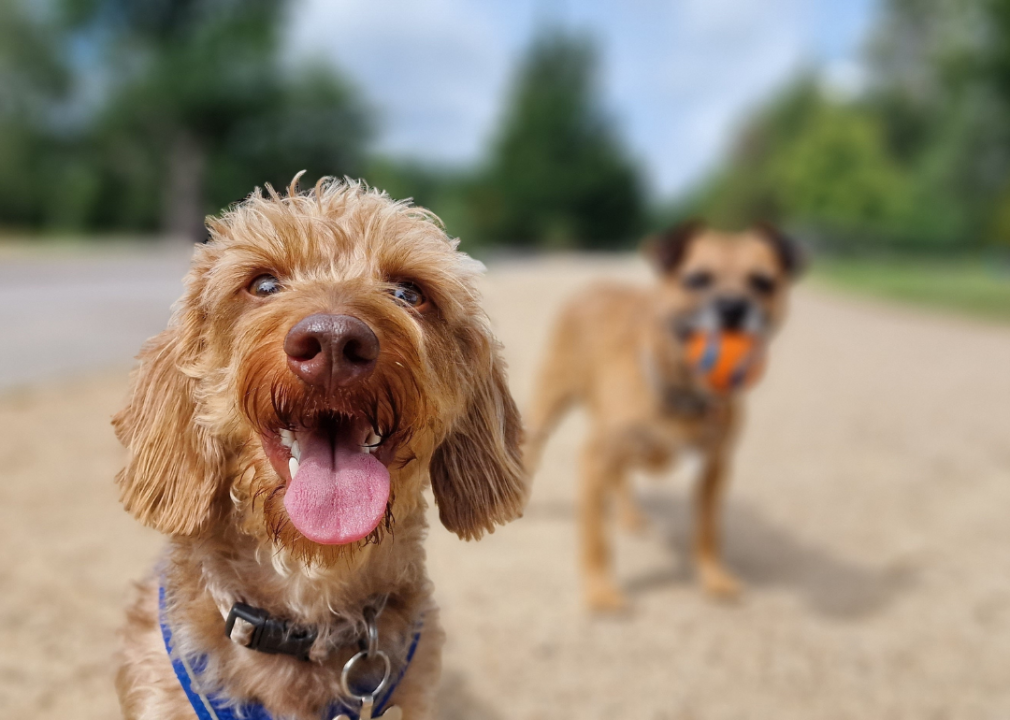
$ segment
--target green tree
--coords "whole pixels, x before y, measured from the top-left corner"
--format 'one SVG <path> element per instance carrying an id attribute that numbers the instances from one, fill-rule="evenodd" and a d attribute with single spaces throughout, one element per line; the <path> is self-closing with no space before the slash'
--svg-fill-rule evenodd
<path id="1" fill-rule="evenodd" d="M 704 212 L 742 224 L 760 216 L 797 224 L 837 249 L 976 250 L 1002 237 L 1010 243 L 1010 212 L 1004 208 L 1010 197 L 1010 57 L 1010 0 L 886 0 L 866 54 L 868 85 L 857 98 L 841 99 L 823 91 L 816 74 L 801 78 L 751 121 L 726 165 L 695 202 Z"/>
<path id="2" fill-rule="evenodd" d="M 46 193 L 45 174 L 65 151 L 65 133 L 57 130 L 58 115 L 71 90 L 71 74 L 61 50 L 58 36 L 44 20 L 32 14 L 30 7 L 20 0 L 9 0 L 0 4 L 0 220 L 6 225 L 35 226 L 43 221 L 43 199 Z"/>
<path id="3" fill-rule="evenodd" d="M 948 235 L 948 244 L 975 248 L 992 239 L 990 230 L 993 206 L 1002 190 L 1010 167 L 1010 83 L 1000 88 L 1000 59 L 1010 38 L 1010 25 L 1000 22 L 1000 11 L 1009 5 L 1005 0 L 889 0 L 870 44 L 868 66 L 874 81 L 867 95 L 867 103 L 884 126 L 890 151 L 907 170 L 912 192 L 927 217 L 944 205 L 947 212 L 931 226 Z M 914 229 L 921 234 L 926 228 Z"/>
<path id="4" fill-rule="evenodd" d="M 812 79 L 799 84 L 749 127 L 738 147 L 731 164 L 710 190 L 702 205 L 703 214 L 719 224 L 742 227 L 759 219 L 790 223 L 816 231 L 824 242 L 837 242 L 839 238 L 864 248 L 871 242 L 896 242 L 903 229 L 908 190 L 902 167 L 890 156 L 879 119 L 861 107 L 833 104 L 823 96 Z"/>
<path id="5" fill-rule="evenodd" d="M 100 225 L 141 227 L 155 225 L 171 233 L 194 238 L 202 237 L 204 215 L 238 199 L 265 180 L 284 185 L 297 170 L 308 169 L 312 176 L 358 172 L 367 138 L 368 116 L 352 88 L 331 71 L 317 67 L 285 73 L 278 58 L 279 31 L 286 2 L 276 0 L 65 0 L 69 23 L 81 42 L 109 48 L 103 67 L 110 92 L 92 130 L 91 144 L 101 150 L 93 161 L 101 165 L 103 180 L 93 222 Z"/>
<path id="6" fill-rule="evenodd" d="M 473 190 L 471 199 L 477 231 L 491 241 L 524 245 L 603 247 L 621 243 L 639 232 L 642 219 L 642 189 L 638 171 L 626 154 L 597 98 L 595 52 L 589 40 L 552 32 L 541 35 L 533 42 L 518 71 L 502 128 L 492 150 L 491 164 L 483 180 Z"/>

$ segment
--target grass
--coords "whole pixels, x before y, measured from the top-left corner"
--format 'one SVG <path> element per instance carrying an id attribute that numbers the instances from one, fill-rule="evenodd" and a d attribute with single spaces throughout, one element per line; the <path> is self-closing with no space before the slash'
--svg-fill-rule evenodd
<path id="1" fill-rule="evenodd" d="M 953 311 L 999 321 L 1010 322 L 1010 265 L 984 262 L 979 260 L 947 259 L 943 260 L 877 259 L 825 259 L 816 263 L 814 277 L 834 286 L 905 302 Z"/>

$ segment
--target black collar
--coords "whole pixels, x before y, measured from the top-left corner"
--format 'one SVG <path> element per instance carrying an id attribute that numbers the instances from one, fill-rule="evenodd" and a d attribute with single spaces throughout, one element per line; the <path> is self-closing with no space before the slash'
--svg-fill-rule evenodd
<path id="1" fill-rule="evenodd" d="M 251 638 L 245 647 L 268 654 L 286 654 L 302 660 L 308 660 L 310 651 L 318 635 L 318 628 L 297 625 L 287 620 L 272 617 L 266 610 L 248 605 L 237 601 L 232 607 L 226 620 L 225 633 L 231 640 L 236 619 L 241 619 L 253 626 Z"/>
<path id="2" fill-rule="evenodd" d="M 668 415 L 691 420 L 700 420 L 711 412 L 715 404 L 715 398 L 697 389 L 686 386 L 669 384 L 661 388 L 661 400 L 664 413 Z"/>
<path id="3" fill-rule="evenodd" d="M 285 654 L 301 660 L 311 660 L 310 653 L 320 634 L 319 626 L 299 624 L 288 619 L 272 616 L 267 610 L 241 602 L 235 602 L 226 617 L 225 635 L 234 642 L 246 648 L 267 654 Z M 361 608 L 366 630 L 370 623 L 373 628 L 377 620 L 384 610 L 389 598 L 389 594 L 378 594 L 370 597 Z M 248 642 L 243 643 L 244 633 L 235 638 L 234 629 L 237 620 L 241 620 L 250 625 L 252 629 Z M 367 645 L 365 637 L 359 637 L 357 644 L 362 651 Z"/>

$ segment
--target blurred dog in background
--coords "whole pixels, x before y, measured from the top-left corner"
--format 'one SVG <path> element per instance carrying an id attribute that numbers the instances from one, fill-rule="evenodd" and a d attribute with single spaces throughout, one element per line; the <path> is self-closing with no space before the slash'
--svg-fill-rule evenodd
<path id="1" fill-rule="evenodd" d="M 520 422 L 475 284 L 482 266 L 458 251 L 432 215 L 359 184 L 323 180 L 309 193 L 254 195 L 211 223 L 211 241 L 198 249 L 170 327 L 143 348 L 127 406 L 114 420 L 117 435 L 129 451 L 128 463 L 117 479 L 123 503 L 142 522 L 170 536 L 165 559 L 129 609 L 117 686 L 126 719 L 202 717 L 281 717 L 301 720 L 340 717 L 428 718 L 438 682 L 443 638 L 421 547 L 427 528 L 422 490 L 430 481 L 443 524 L 466 540 L 519 516 L 526 497 L 520 454 Z"/>
<path id="2" fill-rule="evenodd" d="M 616 610 L 626 607 L 626 599 L 613 580 L 605 517 L 609 498 L 616 497 L 619 521 L 629 529 L 641 528 L 645 520 L 636 504 L 628 476 L 633 469 L 664 470 L 686 449 L 700 451 L 705 462 L 696 497 L 695 556 L 703 588 L 713 596 L 730 597 L 739 593 L 739 583 L 725 567 L 720 554 L 720 502 L 726 486 L 731 447 L 741 421 L 740 381 L 717 391 L 707 384 L 689 359 L 688 342 L 699 333 L 745 333 L 762 347 L 783 321 L 790 287 L 802 267 L 796 244 L 772 226 L 761 226 L 736 234 L 718 232 L 693 221 L 673 229 L 646 243 L 645 251 L 659 275 L 659 282 L 650 289 L 599 283 L 576 297 L 564 307 L 548 348 L 527 422 L 526 462 L 529 473 L 536 469 L 546 440 L 568 408 L 581 402 L 591 415 L 591 432 L 583 451 L 579 517 L 582 566 L 588 603 L 594 610 Z"/>

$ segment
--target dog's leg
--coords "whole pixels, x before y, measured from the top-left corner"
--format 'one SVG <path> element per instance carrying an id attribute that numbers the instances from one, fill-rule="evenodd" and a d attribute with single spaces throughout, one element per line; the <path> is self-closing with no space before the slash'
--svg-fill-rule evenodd
<path id="1" fill-rule="evenodd" d="M 585 331 L 580 316 L 580 306 L 574 305 L 563 311 L 549 339 L 543 362 L 538 374 L 532 403 L 524 417 L 526 428 L 526 440 L 524 450 L 524 462 L 527 472 L 532 476 L 538 468 L 545 443 L 550 435 L 572 405 L 579 401 L 587 382 L 587 359 L 580 340 Z"/>
<path id="2" fill-rule="evenodd" d="M 524 465 L 531 477 L 539 467 L 545 444 L 554 429 L 575 399 L 575 394 L 560 383 L 552 381 L 547 372 L 528 414 L 525 445 L 523 449 Z"/>
<path id="3" fill-rule="evenodd" d="M 728 478 L 728 461 L 726 448 L 720 448 L 708 456 L 697 490 L 696 501 L 695 556 L 702 588 L 712 596 L 725 599 L 737 597 L 741 589 L 740 583 L 724 566 L 721 555 L 721 510 L 722 498 Z"/>
<path id="4" fill-rule="evenodd" d="M 634 486 L 627 472 L 618 474 L 616 492 L 618 522 L 628 533 L 639 534 L 644 533 L 648 526 L 648 520 L 640 508 L 634 493 Z"/>
<path id="5" fill-rule="evenodd" d="M 579 517 L 580 525 L 582 561 L 587 602 L 592 611 L 619 611 L 627 608 L 627 600 L 613 580 L 611 551 L 606 524 L 606 508 L 608 496 L 620 483 L 620 467 L 607 449 L 605 440 L 597 434 L 590 438 L 583 452 L 583 467 Z"/>

